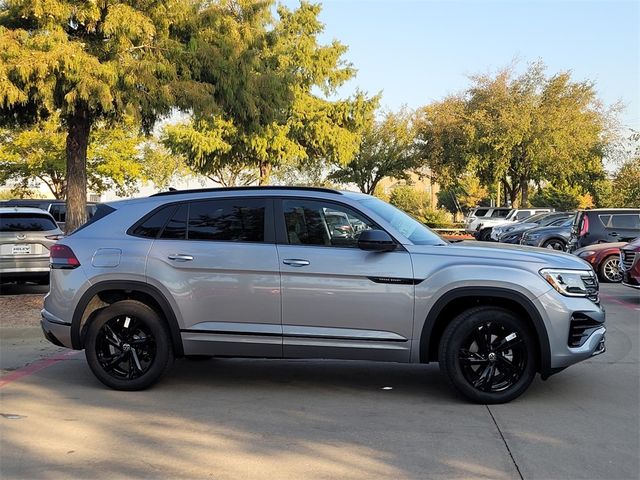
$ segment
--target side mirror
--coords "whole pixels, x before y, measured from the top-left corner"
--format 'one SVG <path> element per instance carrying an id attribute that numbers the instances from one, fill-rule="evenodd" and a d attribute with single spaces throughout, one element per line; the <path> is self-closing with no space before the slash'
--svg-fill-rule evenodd
<path id="1" fill-rule="evenodd" d="M 387 232 L 380 230 L 365 230 L 360 233 L 358 240 L 358 247 L 363 250 L 370 251 L 386 252 L 395 250 L 397 246 L 395 242 Z"/>

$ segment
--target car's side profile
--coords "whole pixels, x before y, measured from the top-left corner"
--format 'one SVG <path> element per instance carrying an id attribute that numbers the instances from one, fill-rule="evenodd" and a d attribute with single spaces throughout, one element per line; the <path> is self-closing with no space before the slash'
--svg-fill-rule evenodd
<path id="1" fill-rule="evenodd" d="M 620 248 L 626 245 L 626 242 L 615 242 L 611 243 L 604 243 L 591 245 L 577 250 L 572 253 L 590 263 L 599 277 L 601 281 L 609 283 L 618 283 L 622 281 L 622 275 L 620 261 Z"/>
<path id="2" fill-rule="evenodd" d="M 589 265 L 569 254 L 493 244 L 449 243 L 398 209 L 371 196 L 325 189 L 264 187 L 175 192 L 99 206 L 94 219 L 62 241 L 51 251 L 52 283 L 44 304 L 42 325 L 47 338 L 60 345 L 84 350 L 93 373 L 108 387 L 126 390 L 144 389 L 157 381 L 176 356 L 224 356 L 284 358 L 326 358 L 425 363 L 437 360 L 452 385 L 470 399 L 485 403 L 507 402 L 523 393 L 538 371 L 544 379 L 570 365 L 604 351 L 604 313 L 598 304 L 598 283 Z"/>

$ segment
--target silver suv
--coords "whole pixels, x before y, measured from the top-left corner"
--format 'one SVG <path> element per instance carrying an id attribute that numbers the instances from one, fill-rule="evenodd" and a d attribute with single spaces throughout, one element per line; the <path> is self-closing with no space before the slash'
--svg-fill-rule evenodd
<path id="1" fill-rule="evenodd" d="M 532 248 L 472 242 L 449 243 L 395 207 L 368 195 L 317 188 L 244 187 L 160 193 L 155 196 L 100 205 L 93 219 L 51 248 L 51 287 L 44 303 L 42 324 L 46 337 L 56 344 L 85 350 L 88 364 L 99 380 L 117 390 L 139 390 L 156 382 L 177 357 L 199 356 L 344 359 L 423 363 L 438 361 L 447 379 L 459 392 L 476 402 L 500 404 L 521 395 L 539 371 L 544 379 L 568 366 L 604 351 L 605 315 L 599 305 L 597 279 L 588 263 L 571 255 Z"/>

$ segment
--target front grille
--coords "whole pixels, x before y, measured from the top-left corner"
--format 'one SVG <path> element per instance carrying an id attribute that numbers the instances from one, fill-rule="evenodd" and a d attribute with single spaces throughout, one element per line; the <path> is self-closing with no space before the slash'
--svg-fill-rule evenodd
<path id="1" fill-rule="evenodd" d="M 571 320 L 568 341 L 568 347 L 575 348 L 582 346 L 590 335 L 596 330 L 602 326 L 602 324 L 594 320 L 582 313 L 577 312 L 573 314 Z"/>
<path id="2" fill-rule="evenodd" d="M 599 287 L 598 282 L 596 276 L 586 275 L 584 276 L 580 276 L 586 288 L 587 292 L 587 297 L 592 301 L 597 304 L 599 303 L 599 295 L 598 297 Z"/>
<path id="3" fill-rule="evenodd" d="M 626 250 L 621 250 L 621 261 L 624 270 L 630 270 L 632 267 L 635 259 L 636 253 L 632 251 Z"/>

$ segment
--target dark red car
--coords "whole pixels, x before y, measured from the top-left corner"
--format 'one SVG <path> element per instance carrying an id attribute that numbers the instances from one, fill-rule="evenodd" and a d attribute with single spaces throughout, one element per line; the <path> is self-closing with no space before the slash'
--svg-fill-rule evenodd
<path id="1" fill-rule="evenodd" d="M 620 264 L 622 275 L 622 281 L 624 285 L 629 286 L 633 288 L 640 289 L 640 237 L 637 238 L 620 249 Z"/>
<path id="2" fill-rule="evenodd" d="M 587 246 L 573 252 L 576 255 L 590 263 L 602 282 L 617 283 L 622 281 L 622 274 L 620 270 L 620 248 L 628 244 L 625 242 L 618 242 L 614 243 L 602 243 Z"/>

